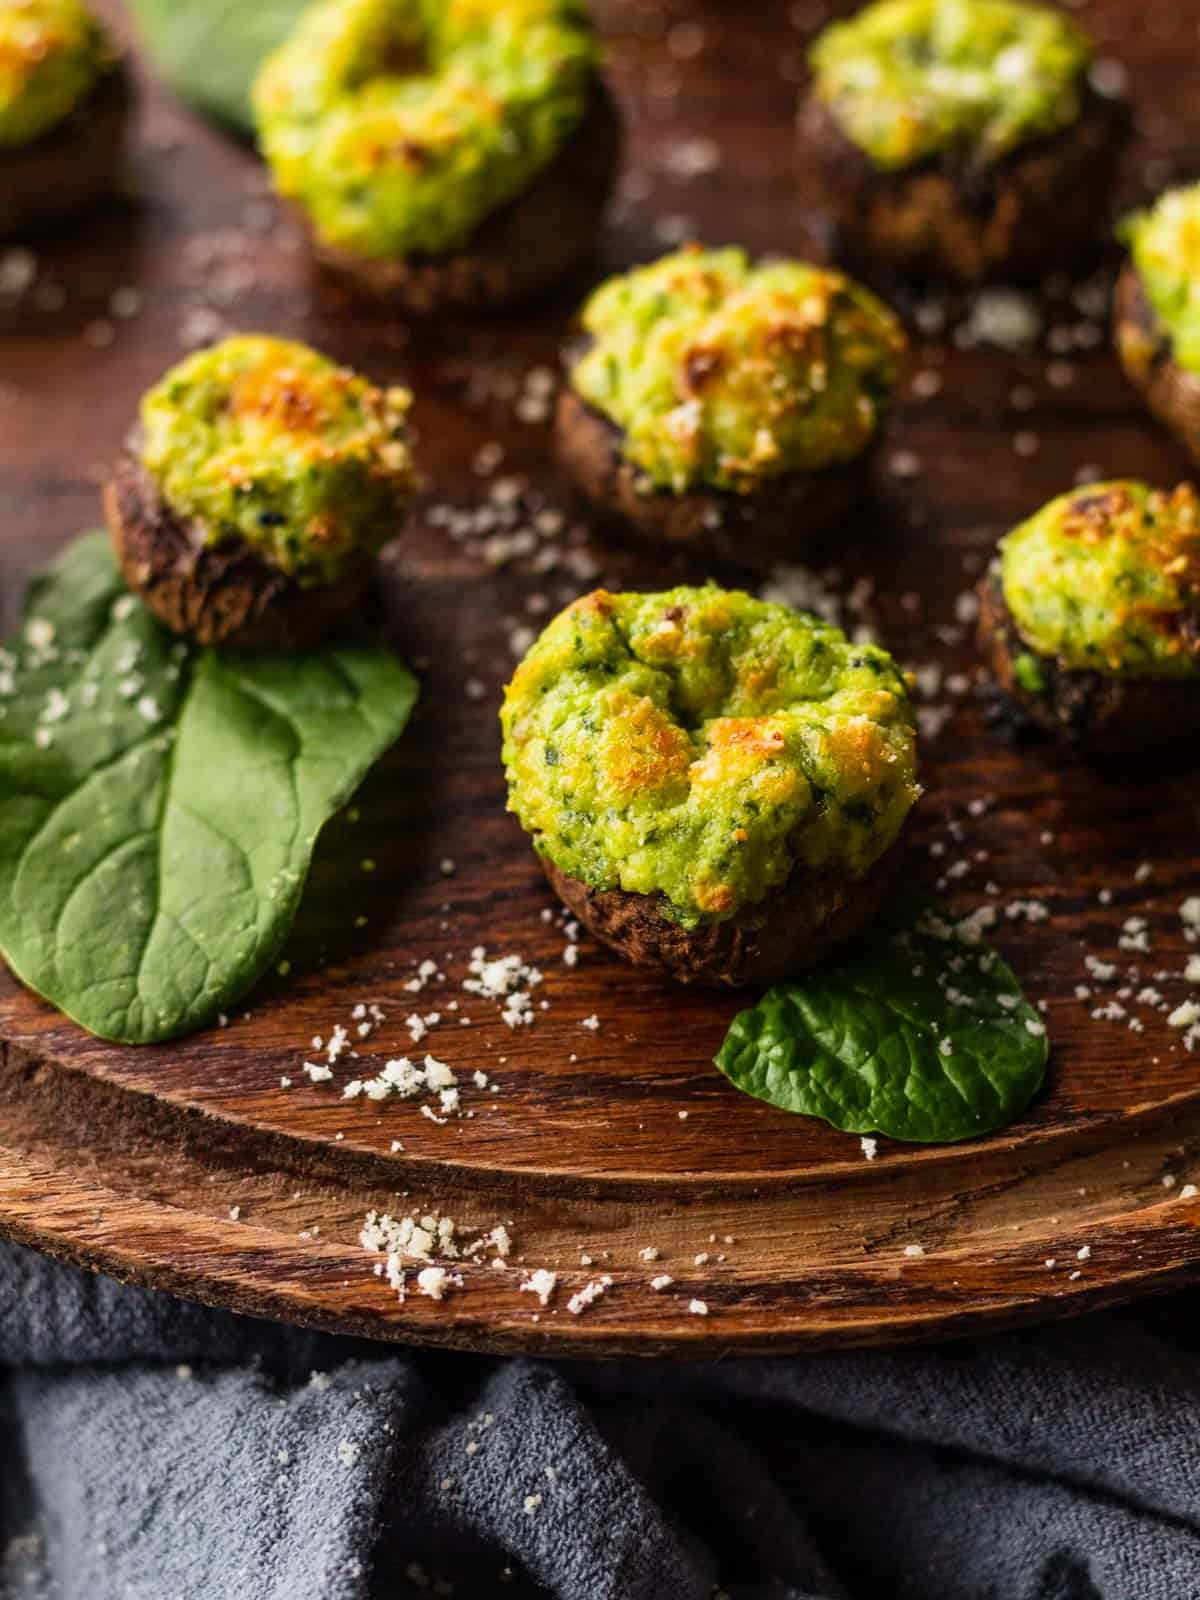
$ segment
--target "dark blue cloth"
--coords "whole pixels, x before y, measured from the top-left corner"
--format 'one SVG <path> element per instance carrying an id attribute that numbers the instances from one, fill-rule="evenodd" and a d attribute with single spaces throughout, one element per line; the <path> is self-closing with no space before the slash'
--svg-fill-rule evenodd
<path id="1" fill-rule="evenodd" d="M 243 1320 L 88 1275 L 0 1244 L 0 1595 L 10 1600 L 373 1600 L 425 1593 L 475 1597 L 548 1595 L 573 1600 L 933 1600 L 1196 1600 L 1200 1595 L 1200 1370 L 1194 1350 L 1195 1297 L 1045 1330 L 908 1353 L 860 1353 L 691 1367 L 635 1364 L 583 1367 L 394 1350 Z"/>

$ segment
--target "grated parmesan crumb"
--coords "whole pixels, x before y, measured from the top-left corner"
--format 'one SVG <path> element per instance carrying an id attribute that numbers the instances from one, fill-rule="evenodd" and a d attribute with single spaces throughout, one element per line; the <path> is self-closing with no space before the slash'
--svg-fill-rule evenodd
<path id="1" fill-rule="evenodd" d="M 589 1281 L 585 1286 L 569 1298 L 567 1309 L 573 1315 L 579 1315 L 604 1295 L 613 1282 L 612 1278 L 608 1275 Z"/>
<path id="2" fill-rule="evenodd" d="M 453 1282 L 461 1283 L 461 1279 L 455 1279 L 449 1271 L 443 1267 L 431 1266 L 422 1269 L 417 1276 L 417 1283 L 420 1293 L 439 1302 L 444 1299 L 448 1288 Z"/>
<path id="3" fill-rule="evenodd" d="M 520 1290 L 536 1294 L 542 1306 L 546 1306 L 557 1285 L 557 1275 L 551 1271 L 539 1268 L 532 1272 L 519 1285 Z"/>

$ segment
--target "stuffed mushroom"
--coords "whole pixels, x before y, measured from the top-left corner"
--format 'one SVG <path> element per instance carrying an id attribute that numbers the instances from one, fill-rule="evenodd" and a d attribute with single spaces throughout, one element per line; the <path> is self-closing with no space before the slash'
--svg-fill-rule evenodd
<path id="1" fill-rule="evenodd" d="M 838 628 L 813 616 L 710 585 L 652 594 L 593 592 L 562 611 L 530 648 L 507 690 L 501 714 L 510 808 L 530 836 L 553 886 L 567 907 L 599 938 L 637 965 L 655 967 L 681 983 L 763 985 L 801 971 L 871 921 L 886 896 L 895 845 L 918 792 L 914 720 L 903 677 L 891 657 L 877 646 L 851 644 Z"/>
<path id="2" fill-rule="evenodd" d="M 998 684 L 1033 723 L 1099 755 L 1121 755 L 1186 744 L 1200 729 L 1200 500 L 1190 483 L 1166 493 L 1135 481 L 1114 481 L 1077 489 L 1050 502 L 1002 541 L 1000 557 L 980 584 L 980 646 Z"/>
<path id="3" fill-rule="evenodd" d="M 655 545 L 754 568 L 795 557 L 807 541 L 845 518 L 861 492 L 866 459 L 879 436 L 906 347 L 898 322 L 881 301 L 838 271 L 789 260 L 754 265 L 739 249 L 704 251 L 693 246 L 606 281 L 588 300 L 581 314 L 582 340 L 568 355 L 567 381 L 560 393 L 556 423 L 558 455 L 585 497 L 615 525 Z"/>
<path id="4" fill-rule="evenodd" d="M 411 396 L 402 388 L 382 389 L 304 345 L 265 336 L 238 336 L 186 358 L 149 391 L 104 496 L 108 522 L 121 569 L 129 586 L 168 628 L 204 643 L 256 649 L 301 648 L 314 644 L 359 605 L 379 551 L 401 528 L 414 482 L 406 419 Z"/>
<path id="5" fill-rule="evenodd" d="M 122 61 L 106 31 L 77 0 L 0 0 L 0 236 L 12 235 L 77 212 L 113 188 L 120 166 L 129 99 L 129 81 Z"/>
<path id="6" fill-rule="evenodd" d="M 1057 10 L 1012 0 L 878 0 L 852 18 L 824 29 L 811 51 L 813 86 L 800 115 L 800 139 L 814 163 L 825 208 L 851 249 L 908 273 L 931 275 L 966 284 L 998 277 L 1030 277 L 1075 261 L 1095 241 L 1127 118 L 1122 104 L 1090 87 L 1092 44 L 1085 33 Z"/>
<path id="7" fill-rule="evenodd" d="M 412 312 L 493 306 L 530 296 L 565 274 L 592 245 L 612 186 L 621 142 L 615 109 L 598 72 L 596 39 L 581 0 L 320 0 L 303 13 L 289 39 L 264 63 L 252 95 L 260 141 L 277 189 L 302 219 L 318 262 L 349 285 Z"/>
<path id="8" fill-rule="evenodd" d="M 1200 461 L 1200 184 L 1167 192 L 1150 208 L 1127 219 L 1119 230 L 1129 249 L 1129 258 L 1118 280 L 1114 303 L 1115 343 L 1126 375 L 1143 396 L 1150 411 L 1174 433 L 1196 461 Z"/>

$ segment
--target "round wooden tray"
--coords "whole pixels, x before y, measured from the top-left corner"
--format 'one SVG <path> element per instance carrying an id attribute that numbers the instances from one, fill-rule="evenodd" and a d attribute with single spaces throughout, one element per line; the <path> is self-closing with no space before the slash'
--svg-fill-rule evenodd
<path id="1" fill-rule="evenodd" d="M 6 977 L 0 978 L 0 1229 L 60 1255 L 224 1306 L 380 1337 L 543 1352 L 706 1355 L 927 1337 L 1078 1310 L 1167 1286 L 1199 1272 L 1200 1064 L 1141 989 L 1182 1001 L 1188 946 L 1177 907 L 1200 884 L 1195 783 L 1186 776 L 1074 765 L 1043 744 L 1016 748 L 987 723 L 963 600 L 1002 530 L 1092 465 L 1169 484 L 1187 471 L 1179 451 L 1142 416 L 1107 351 L 1095 285 L 1042 304 L 1049 344 L 1023 355 L 917 332 L 913 381 L 880 462 L 875 500 L 826 549 L 798 549 L 853 624 L 870 623 L 910 666 L 941 668 L 942 685 L 921 703 L 945 724 L 928 745 L 906 871 L 965 911 L 989 900 L 1001 911 L 996 940 L 1044 1008 L 1054 1050 L 1047 1093 L 1006 1135 L 970 1146 L 922 1149 L 883 1141 L 869 1162 L 855 1139 L 738 1096 L 710 1065 L 738 998 L 672 990 L 582 941 L 577 966 L 531 851 L 504 807 L 495 707 L 526 630 L 593 584 L 659 586 L 685 575 L 589 537 L 550 459 L 543 390 L 583 278 L 556 301 L 506 319 L 404 330 L 312 283 L 253 161 L 150 90 L 134 156 L 139 199 L 39 248 L 36 284 L 0 300 L 0 584 L 9 622 L 28 571 L 97 515 L 96 485 L 144 388 L 197 332 L 258 328 L 300 336 L 384 379 L 412 382 L 427 489 L 416 528 L 390 552 L 381 601 L 395 645 L 421 670 L 424 698 L 410 731 L 324 838 L 288 960 L 227 1025 L 160 1048 L 124 1049 L 93 1041 Z M 712 4 L 655 22 L 643 6 L 604 4 L 614 82 L 632 127 L 628 174 L 596 273 L 652 256 L 681 234 L 805 254 L 819 249 L 791 136 L 801 39 L 782 5 L 761 7 L 752 30 Z M 448 1299 L 396 1298 L 357 1241 L 367 1210 L 452 1215 L 466 1232 L 505 1223 L 514 1243 L 508 1271 L 470 1264 Z M 435 1124 L 415 1102 L 342 1100 L 342 1084 L 413 1048 L 403 1018 L 413 1010 L 443 1016 L 424 1044 L 459 1073 L 467 1116 Z M 1172 105 L 1175 149 L 1200 134 L 1179 40 L 1139 29 L 1118 0 L 1096 1 L 1086 14 L 1128 66 L 1143 105 Z M 536 1021 L 514 1032 L 463 982 L 474 945 L 540 966 Z M 387 1018 L 320 1086 L 302 1075 L 312 1040 L 374 1003 Z M 1154 124 L 1130 160 L 1129 191 L 1173 177 L 1172 150 Z M 539 1266 L 560 1278 L 547 1307 L 519 1286 Z M 601 1275 L 612 1283 L 582 1315 L 567 1310 L 569 1296 Z M 1128 917 L 1147 918 L 1148 953 L 1119 947 Z M 445 974 L 415 995 L 403 987 L 426 958 Z M 1096 984 L 1086 956 L 1120 964 L 1118 980 Z M 1125 986 L 1123 1019 L 1093 1018 Z M 1178 29 L 1193 33 L 1200 7 L 1179 6 Z"/>

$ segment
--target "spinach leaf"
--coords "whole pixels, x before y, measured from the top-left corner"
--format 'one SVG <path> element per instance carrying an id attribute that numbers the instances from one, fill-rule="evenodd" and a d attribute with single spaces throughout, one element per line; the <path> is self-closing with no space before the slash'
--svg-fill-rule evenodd
<path id="1" fill-rule="evenodd" d="M 130 1044 L 162 1040 L 198 1027 L 242 995 L 277 958 L 293 921 L 318 833 L 406 724 L 418 691 L 413 677 L 388 650 L 355 644 L 334 645 L 301 656 L 250 657 L 199 650 L 169 635 L 123 587 L 103 533 L 81 538 L 29 589 L 22 632 L 0 656 L 0 950 L 18 977 L 94 1034 Z"/>
<path id="2" fill-rule="evenodd" d="M 788 1111 L 815 1116 L 848 1133 L 876 1132 L 915 1142 L 953 1142 L 997 1130 L 1025 1109 L 1041 1085 L 1049 1052 L 1045 1028 L 1011 970 L 969 922 L 956 926 L 936 910 L 925 908 L 808 977 L 773 987 L 757 1005 L 736 1015 L 715 1062 L 735 1087 Z"/>
<path id="3" fill-rule="evenodd" d="M 253 136 L 254 126 L 249 101 L 249 90 L 262 59 L 285 38 L 308 0 L 130 0 L 145 46 L 169 85 L 196 109 L 242 133 Z"/>

